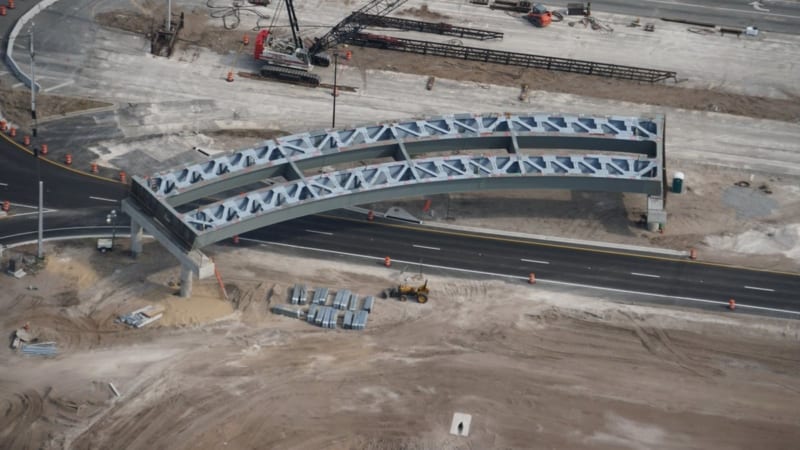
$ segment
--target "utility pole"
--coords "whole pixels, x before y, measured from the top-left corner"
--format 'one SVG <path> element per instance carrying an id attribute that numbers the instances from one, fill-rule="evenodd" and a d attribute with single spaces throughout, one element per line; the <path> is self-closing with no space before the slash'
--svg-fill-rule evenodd
<path id="1" fill-rule="evenodd" d="M 332 124 L 331 128 L 335 128 L 336 116 L 336 99 L 338 95 L 337 79 L 338 67 L 338 60 L 339 54 L 337 53 L 333 53 L 334 61 L 334 77 L 333 100 Z"/>
<path id="2" fill-rule="evenodd" d="M 32 132 L 33 137 L 37 137 L 37 119 L 35 98 L 36 94 L 35 68 L 34 35 L 34 28 L 35 24 L 32 21 L 31 25 L 30 38 L 30 47 L 31 69 L 31 111 L 33 123 Z"/>
<path id="3" fill-rule="evenodd" d="M 171 32 L 171 0 L 167 0 L 167 8 L 166 21 L 166 25 L 165 27 L 167 32 Z"/>
<path id="4" fill-rule="evenodd" d="M 37 256 L 40 261 L 44 258 L 43 247 L 43 182 L 39 180 L 39 195 L 38 218 L 38 245 Z"/>

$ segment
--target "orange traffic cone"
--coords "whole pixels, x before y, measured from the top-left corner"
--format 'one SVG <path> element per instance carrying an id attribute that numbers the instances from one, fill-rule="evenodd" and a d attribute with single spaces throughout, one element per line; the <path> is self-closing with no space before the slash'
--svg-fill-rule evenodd
<path id="1" fill-rule="evenodd" d="M 48 145 L 46 144 L 42 144 L 41 147 L 41 152 L 39 152 L 43 155 L 47 155 L 48 151 Z"/>
<path id="2" fill-rule="evenodd" d="M 529 275 L 529 279 L 528 280 L 529 284 L 535 284 L 536 282 L 535 274 L 532 271 Z"/>
<path id="3" fill-rule="evenodd" d="M 99 172 L 98 168 L 98 164 L 93 162 L 90 167 L 91 167 L 91 173 L 97 174 Z"/>
<path id="4" fill-rule="evenodd" d="M 119 176 L 119 178 L 122 183 L 126 183 L 126 180 L 127 176 L 125 172 L 124 171 L 120 171 Z"/>
<path id="5" fill-rule="evenodd" d="M 386 268 L 391 267 L 391 258 L 388 256 L 387 255 L 384 259 L 384 264 Z"/>
<path id="6" fill-rule="evenodd" d="M 347 52 L 346 50 L 345 57 L 346 61 L 350 61 L 352 58 L 352 51 L 348 50 Z"/>
<path id="7" fill-rule="evenodd" d="M 65 155 L 65 162 L 67 165 L 71 165 L 72 163 L 72 155 L 68 153 L 68 154 Z"/>
<path id="8" fill-rule="evenodd" d="M 244 34 L 242 42 L 244 45 L 248 45 L 249 43 L 249 38 L 248 34 Z"/>
<path id="9" fill-rule="evenodd" d="M 374 220 L 375 214 L 374 216 L 374 211 L 370 210 L 369 209 L 367 216 L 367 220 L 370 221 L 374 221 Z"/>
<path id="10" fill-rule="evenodd" d="M 6 212 L 8 212 L 10 209 L 10 202 L 7 200 L 2 203 L 2 210 Z"/>
<path id="11" fill-rule="evenodd" d="M 11 127 L 9 133 L 10 136 L 12 137 L 16 137 L 17 131 L 15 127 Z"/>
<path id="12" fill-rule="evenodd" d="M 731 311 L 735 310 L 736 306 L 735 300 L 731 298 L 728 303 L 728 307 Z"/>
<path id="13" fill-rule="evenodd" d="M 226 81 L 231 82 L 235 81 L 234 80 L 233 71 L 229 71 L 227 75 Z"/>
<path id="14" fill-rule="evenodd" d="M 5 120 L 0 120 L 0 131 L 4 132 L 6 131 L 7 123 Z"/>

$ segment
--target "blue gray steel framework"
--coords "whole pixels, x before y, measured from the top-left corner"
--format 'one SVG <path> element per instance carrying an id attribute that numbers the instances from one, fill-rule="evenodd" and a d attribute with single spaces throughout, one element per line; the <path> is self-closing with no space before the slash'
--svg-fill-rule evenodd
<path id="1" fill-rule="evenodd" d="M 665 192 L 664 116 L 640 117 L 533 113 L 529 114 L 460 114 L 373 124 L 344 129 L 301 133 L 265 142 L 261 145 L 155 174 L 132 179 L 131 197 L 123 201 L 123 210 L 132 217 L 132 253 L 142 252 L 141 237 L 144 228 L 182 262 L 182 295 L 189 295 L 193 272 L 202 278 L 213 274 L 213 264 L 199 249 L 227 238 L 287 220 L 349 206 L 404 197 L 457 192 L 516 189 L 560 189 L 642 193 L 647 195 L 648 222 L 663 225 L 666 221 Z M 462 154 L 463 150 L 505 150 L 502 155 Z M 196 207 L 194 203 L 231 194 L 237 194 Z M 353 163 L 376 160 L 380 162 L 352 167 Z M 349 165 L 342 169 L 325 171 L 334 165 Z"/>

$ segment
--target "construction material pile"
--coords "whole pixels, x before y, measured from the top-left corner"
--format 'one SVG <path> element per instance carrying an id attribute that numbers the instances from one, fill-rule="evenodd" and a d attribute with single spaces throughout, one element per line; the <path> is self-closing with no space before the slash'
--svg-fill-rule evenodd
<path id="1" fill-rule="evenodd" d="M 340 324 L 340 310 L 346 310 L 340 325 L 346 329 L 365 330 L 369 315 L 372 311 L 374 306 L 374 296 L 365 296 L 359 309 L 359 296 L 347 289 L 337 291 L 331 305 L 327 304 L 330 290 L 326 287 L 315 287 L 309 308 L 305 311 L 301 308 L 288 305 L 276 305 L 270 308 L 272 313 L 298 319 L 304 319 L 309 323 L 323 328 L 334 329 Z M 292 305 L 306 304 L 308 298 L 306 285 L 295 283 L 290 300 Z"/>
<path id="2" fill-rule="evenodd" d="M 139 309 L 128 314 L 122 315 L 117 318 L 115 322 L 122 323 L 135 328 L 140 328 L 158 320 L 163 316 L 163 307 L 156 307 L 152 305 L 147 306 Z"/>
<path id="3" fill-rule="evenodd" d="M 42 342 L 40 343 L 22 344 L 20 348 L 21 352 L 26 355 L 37 356 L 55 356 L 57 352 L 56 342 Z"/>

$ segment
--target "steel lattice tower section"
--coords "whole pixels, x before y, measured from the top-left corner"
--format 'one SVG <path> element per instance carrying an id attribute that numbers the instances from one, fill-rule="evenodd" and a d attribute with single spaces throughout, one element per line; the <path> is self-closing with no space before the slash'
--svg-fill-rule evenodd
<path id="1" fill-rule="evenodd" d="M 213 264 L 200 252 L 201 248 L 227 238 L 287 220 L 342 207 L 404 197 L 431 194 L 496 189 L 562 189 L 641 193 L 647 195 L 648 221 L 662 226 L 667 221 L 663 202 L 666 191 L 664 140 L 664 117 L 587 116 L 556 114 L 462 114 L 373 124 L 342 130 L 324 130 L 287 136 L 205 161 L 161 172 L 145 178 L 133 177 L 131 197 L 123 201 L 123 209 L 132 219 L 132 253 L 140 253 L 142 229 L 146 229 L 182 262 L 182 292 L 188 296 L 193 272 L 203 278 L 213 274 Z M 504 155 L 456 154 L 424 158 L 428 152 L 505 149 Z M 383 158 L 386 162 L 320 173 L 322 167 Z M 191 208 L 196 202 L 236 191 L 235 196 Z M 269 180 L 269 186 L 241 193 L 248 186 Z M 570 150 L 572 154 L 542 154 L 549 149 Z"/>

